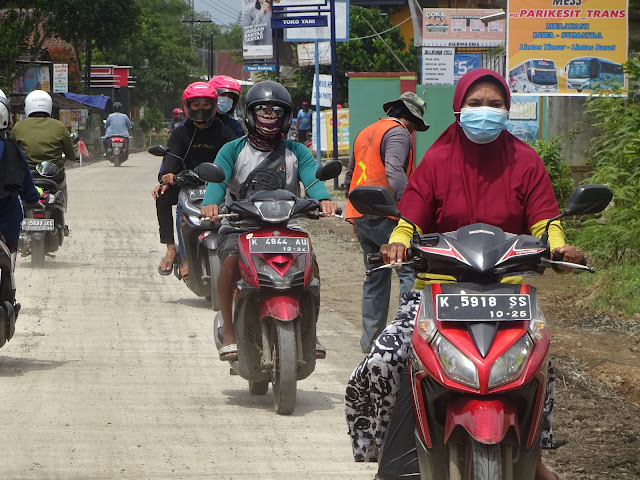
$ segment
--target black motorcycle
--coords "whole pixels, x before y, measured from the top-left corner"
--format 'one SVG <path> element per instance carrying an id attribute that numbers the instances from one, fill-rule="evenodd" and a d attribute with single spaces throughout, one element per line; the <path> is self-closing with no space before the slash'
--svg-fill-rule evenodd
<path id="1" fill-rule="evenodd" d="M 68 228 L 65 224 L 64 215 L 66 211 L 67 201 L 64 193 L 52 179 L 59 171 L 58 167 L 50 162 L 41 162 L 34 173 L 34 184 L 46 193 L 46 199 L 36 204 L 23 204 L 24 216 L 18 249 L 23 256 L 31 255 L 31 264 L 35 267 L 43 267 L 45 260 L 45 255 L 57 251 L 63 242 L 64 237 L 68 235 Z"/>
<path id="2" fill-rule="evenodd" d="M 204 297 L 210 301 L 214 310 L 220 309 L 217 290 L 217 281 L 220 270 L 220 263 L 217 250 L 217 234 L 219 227 L 219 223 L 212 223 L 200 218 L 200 211 L 206 189 L 204 183 L 194 171 L 184 170 L 175 176 L 174 182 L 180 189 L 178 203 L 180 211 L 179 224 L 190 274 L 184 279 L 188 288 L 199 297 Z M 157 156 L 174 155 L 164 146 L 154 146 L 149 149 L 149 153 Z M 174 275 L 181 281 L 180 266 L 179 261 L 174 264 Z"/>
<path id="3" fill-rule="evenodd" d="M 15 324 L 20 308 L 20 304 L 16 303 L 15 295 L 16 291 L 13 269 L 15 260 L 5 243 L 4 237 L 0 233 L 0 347 L 2 347 L 7 341 L 11 339 L 15 332 Z"/>

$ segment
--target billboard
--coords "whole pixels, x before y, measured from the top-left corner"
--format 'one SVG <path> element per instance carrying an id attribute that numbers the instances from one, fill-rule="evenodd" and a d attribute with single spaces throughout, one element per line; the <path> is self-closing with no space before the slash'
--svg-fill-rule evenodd
<path id="1" fill-rule="evenodd" d="M 608 89 L 614 85 L 625 86 L 626 80 L 622 66 L 627 61 L 628 23 L 628 0 L 578 0 L 570 2 L 559 0 L 510 0 L 508 4 L 507 79 L 513 94 L 556 95 L 588 95 L 597 87 Z"/>
<path id="2" fill-rule="evenodd" d="M 242 19 L 243 41 L 243 57 L 246 59 L 264 59 L 273 57 L 272 12 L 271 4 L 272 0 L 242 0 Z"/>
<path id="3" fill-rule="evenodd" d="M 328 26 L 324 27 L 310 27 L 288 28 L 284 29 L 284 41 L 289 42 L 331 41 L 331 16 L 327 8 L 322 8 L 322 15 L 327 17 Z M 336 20 L 336 41 L 341 42 L 345 42 L 349 41 L 349 0 L 336 0 L 335 4 Z M 309 10 L 302 7 L 290 7 L 284 11 L 287 17 L 295 18 L 297 16 L 311 14 L 307 11 L 302 13 L 305 10 Z M 307 4 L 306 0 L 300 0 L 300 4 Z"/>
<path id="4" fill-rule="evenodd" d="M 490 15 L 503 13 L 503 10 L 473 9 L 425 8 L 423 12 L 423 33 L 422 46 L 462 47 L 493 47 L 505 45 L 505 20 L 491 22 L 486 25 L 479 19 Z"/>

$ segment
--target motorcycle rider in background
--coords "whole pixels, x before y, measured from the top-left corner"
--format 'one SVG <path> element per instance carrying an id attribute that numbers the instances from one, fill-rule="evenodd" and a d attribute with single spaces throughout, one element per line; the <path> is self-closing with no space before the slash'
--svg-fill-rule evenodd
<path id="1" fill-rule="evenodd" d="M 216 88 L 218 96 L 218 101 L 216 115 L 221 121 L 235 133 L 237 137 L 241 137 L 245 135 L 245 131 L 239 121 L 233 118 L 241 93 L 241 86 L 236 80 L 228 76 L 220 75 L 210 79 L 209 84 Z"/>
<path id="2" fill-rule="evenodd" d="M 314 158 L 304 145 L 283 139 L 283 135 L 288 131 L 292 117 L 291 96 L 283 86 L 273 81 L 262 81 L 254 85 L 246 94 L 246 122 L 249 131 L 248 135 L 226 145 L 220 151 L 214 162 L 224 168 L 228 189 L 224 184 L 208 183 L 201 213 L 202 218 L 217 219 L 220 203 L 233 197 L 248 198 L 258 190 L 284 188 L 299 196 L 299 181 L 307 187 L 314 181 L 317 168 Z M 223 220 L 219 233 L 219 253 L 221 264 L 218 288 L 224 325 L 224 339 L 219 352 L 221 361 L 235 360 L 238 356 L 236 338 L 232 321 L 233 293 L 235 283 L 241 279 L 238 263 L 238 237 L 247 230 L 235 227 Z M 335 214 L 338 208 L 321 181 L 307 189 L 308 196 L 319 201 L 323 213 L 331 215 Z M 269 188 L 258 182 L 256 174 L 265 172 L 278 177 L 278 181 Z M 316 356 L 323 359 L 326 354 L 325 348 L 317 342 Z"/>
<path id="3" fill-rule="evenodd" d="M 35 187 L 26 157 L 22 149 L 13 141 L 6 137 L 9 124 L 10 103 L 4 92 L 0 89 L 0 233 L 4 238 L 6 244 L 12 254 L 12 263 L 15 268 L 15 259 L 23 214 L 20 197 L 27 203 L 36 203 L 42 194 Z"/>
<path id="4" fill-rule="evenodd" d="M 131 122 L 128 116 L 122 112 L 122 104 L 119 102 L 114 102 L 112 106 L 112 112 L 107 118 L 105 124 L 106 129 L 103 144 L 105 151 L 104 156 L 107 157 L 108 144 L 109 138 L 115 136 L 125 137 L 125 150 L 128 151 L 129 145 L 129 132 L 132 127 Z"/>
<path id="5" fill-rule="evenodd" d="M 51 179 L 58 184 L 58 189 L 63 192 L 65 209 L 68 203 L 68 192 L 65 171 L 65 160 L 77 161 L 75 149 L 67 128 L 58 120 L 51 117 L 53 104 L 51 97 L 48 93 L 40 90 L 34 90 L 25 97 L 25 114 L 27 118 L 16 123 L 11 130 L 11 138 L 17 142 L 26 155 L 30 170 L 33 174 L 38 163 L 46 161 L 54 163 L 60 172 Z M 62 157 L 63 152 L 66 158 Z"/>
<path id="6" fill-rule="evenodd" d="M 179 125 L 184 121 L 182 109 L 178 108 L 174 108 L 172 112 L 173 117 L 172 119 L 169 123 L 167 130 L 169 133 L 171 132 Z"/>
<path id="7" fill-rule="evenodd" d="M 156 209 L 159 226 L 160 242 L 166 245 L 167 250 L 157 270 L 162 275 L 170 275 L 177 254 L 174 241 L 172 207 L 178 203 L 179 188 L 174 185 L 175 175 L 185 169 L 192 169 L 204 162 L 212 162 L 223 145 L 235 139 L 235 134 L 223 124 L 221 120 L 215 117 L 217 98 L 216 89 L 205 82 L 194 82 L 183 91 L 183 108 L 187 115 L 186 121 L 174 129 L 168 141 L 169 153 L 164 156 L 158 176 L 160 183 L 152 191 L 152 195 L 156 202 Z M 188 267 L 179 228 L 177 228 L 180 249 L 181 265 L 180 272 L 183 278 L 188 277 Z M 177 219 L 181 213 L 177 212 Z"/>

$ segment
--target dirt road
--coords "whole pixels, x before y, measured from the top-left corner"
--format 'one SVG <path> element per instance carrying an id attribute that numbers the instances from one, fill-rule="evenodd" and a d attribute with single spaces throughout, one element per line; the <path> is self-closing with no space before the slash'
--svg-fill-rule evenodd
<path id="1" fill-rule="evenodd" d="M 349 225 L 334 219 L 307 222 L 323 279 L 319 333 L 329 353 L 311 377 L 299 383 L 298 406 L 292 417 L 280 417 L 273 412 L 271 396 L 250 396 L 245 381 L 228 373 L 228 367 L 218 360 L 211 333 L 212 315 L 205 300 L 199 299 L 173 277 L 160 277 L 155 270 L 162 254 L 150 191 L 155 181 L 159 160 L 144 153 L 133 155 L 119 170 L 104 162 L 69 171 L 70 198 L 68 220 L 72 233 L 54 259 L 47 259 L 46 269 L 34 270 L 23 258 L 18 267 L 18 298 L 23 305 L 15 338 L 0 350 L 0 411 L 2 421 L 0 478 L 10 480 L 35 479 L 206 479 L 297 480 L 307 477 L 334 480 L 372 480 L 376 465 L 353 463 L 342 411 L 343 392 L 348 375 L 362 357 L 359 351 L 362 257 Z M 567 446 L 545 453 L 546 462 L 566 480 L 640 479 L 640 409 L 632 401 L 640 402 L 640 325 L 591 315 L 588 311 L 574 312 L 575 280 L 571 275 L 545 276 L 537 281 L 552 333 L 552 352 L 558 378 L 554 425 L 556 438 L 568 440 Z"/>
<path id="2" fill-rule="evenodd" d="M 19 259 L 17 271 L 18 299 L 23 305 L 14 339 L 0 350 L 0 415 L 2 419 L 0 479 L 57 479 L 212 479 L 293 480 L 316 478 L 371 480 L 376 466 L 353 463 L 342 410 L 343 394 L 349 373 L 360 360 L 358 329 L 330 308 L 322 308 L 319 333 L 329 353 L 310 378 L 299 383 L 298 406 L 293 415 L 285 417 L 273 413 L 271 392 L 261 398 L 249 394 L 246 381 L 230 375 L 228 365 L 219 361 L 212 337 L 212 314 L 207 301 L 196 297 L 174 277 L 160 277 L 156 269 L 162 255 L 151 192 L 160 160 L 145 153 L 134 154 L 120 169 L 104 161 L 68 171 L 70 199 L 67 222 L 72 232 L 54 259 L 47 258 L 45 269 L 32 269 L 27 259 Z"/>

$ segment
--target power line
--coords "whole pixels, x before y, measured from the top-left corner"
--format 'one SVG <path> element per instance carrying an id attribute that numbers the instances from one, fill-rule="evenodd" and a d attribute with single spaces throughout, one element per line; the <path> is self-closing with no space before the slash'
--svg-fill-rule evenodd
<path id="1" fill-rule="evenodd" d="M 355 38 L 349 38 L 350 42 L 352 40 L 361 40 L 375 37 L 379 35 L 381 35 L 388 32 L 400 27 L 403 24 L 412 19 L 409 16 L 408 18 L 396 25 L 384 31 L 380 32 L 379 33 L 367 36 Z"/>
<path id="2" fill-rule="evenodd" d="M 222 4 L 216 5 L 211 4 L 206 0 L 199 0 L 204 4 L 213 9 L 219 11 L 223 14 L 234 19 L 234 22 L 237 21 L 237 16 L 238 18 L 239 11 L 233 11 L 228 7 Z M 213 19 L 213 14 L 212 17 Z"/>

